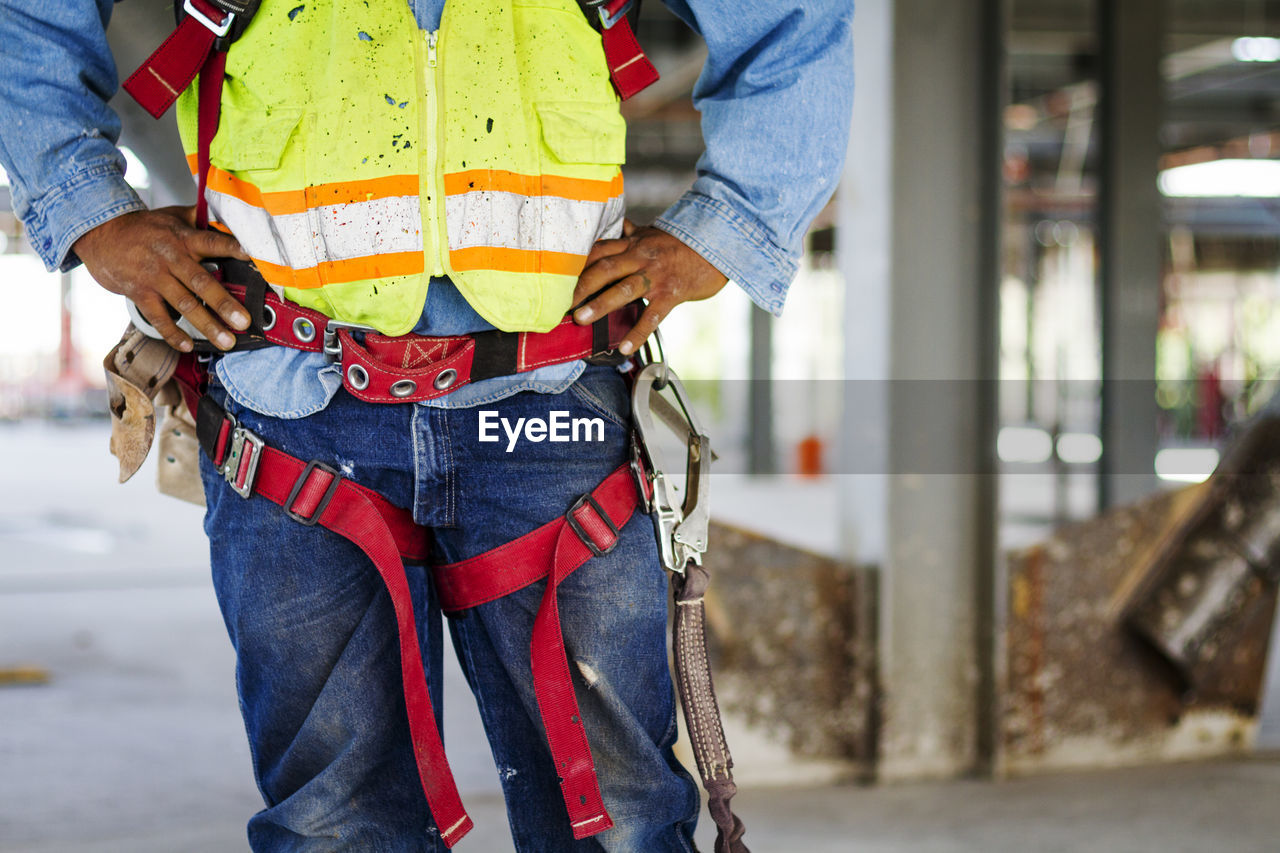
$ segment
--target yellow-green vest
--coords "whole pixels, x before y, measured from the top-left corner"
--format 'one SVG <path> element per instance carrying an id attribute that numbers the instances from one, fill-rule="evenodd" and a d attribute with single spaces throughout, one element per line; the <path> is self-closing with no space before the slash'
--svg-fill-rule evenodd
<path id="1" fill-rule="evenodd" d="M 368 325 L 392 335 L 407 333 L 419 319 L 431 275 L 448 275 L 479 314 L 500 329 L 545 331 L 562 319 L 592 243 L 621 231 L 625 129 L 600 42 L 574 0 L 458 0 L 446 4 L 438 32 L 419 31 L 406 0 L 264 0 L 254 20 L 229 52 L 218 133 L 212 143 L 207 197 L 213 221 L 236 236 L 271 285 L 284 297 L 340 320 Z M 179 129 L 194 169 L 196 107 L 195 84 L 179 100 Z"/>

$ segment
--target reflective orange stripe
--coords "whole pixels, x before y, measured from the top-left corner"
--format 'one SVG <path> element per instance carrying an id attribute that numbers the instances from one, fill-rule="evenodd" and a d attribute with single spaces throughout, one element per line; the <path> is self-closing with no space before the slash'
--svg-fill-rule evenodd
<path id="1" fill-rule="evenodd" d="M 418 175 L 395 175 L 359 181 L 323 184 L 307 187 L 301 191 L 263 192 L 255 185 L 214 166 L 210 168 L 209 185 L 214 190 L 234 197 L 276 215 L 299 213 L 313 207 L 361 202 L 381 198 L 418 195 L 420 191 Z M 469 170 L 443 176 L 447 195 L 459 195 L 474 191 L 497 191 L 529 196 L 553 196 L 577 201 L 606 202 L 623 194 L 624 183 L 621 171 L 608 181 L 602 181 L 550 175 L 536 176 L 500 170 Z M 193 175 L 197 166 L 195 155 L 188 155 L 187 160 Z"/>
<path id="2" fill-rule="evenodd" d="M 308 187 L 301 191 L 263 192 L 255 185 L 216 167 L 210 167 L 209 188 L 266 210 L 273 215 L 285 215 L 305 212 L 309 208 L 330 205 L 356 203 L 381 198 L 418 195 L 420 190 L 417 175 L 394 175 L 360 181 L 322 184 Z M 194 174 L 196 167 L 194 155 L 188 155 L 188 164 Z"/>
<path id="3" fill-rule="evenodd" d="M 620 172 L 610 181 L 601 181 L 549 175 L 535 176 L 500 170 L 470 170 L 462 172 L 452 173 L 444 175 L 445 195 L 458 195 L 476 191 L 494 191 L 507 192 L 527 196 L 556 196 L 572 200 L 606 202 L 623 193 L 623 178 Z"/>
<path id="4" fill-rule="evenodd" d="M 322 184 L 306 188 L 307 207 L 365 202 L 374 199 L 407 196 L 418 196 L 420 191 L 418 175 L 392 175 L 384 177 L 345 183 Z"/>
<path id="5" fill-rule="evenodd" d="M 329 284 L 336 284 L 397 276 L 420 274 L 424 271 L 423 253 L 419 252 L 404 252 L 367 256 L 353 259 L 323 262 L 316 266 L 303 269 L 299 269 L 273 264 L 254 257 L 254 262 L 268 283 L 278 286 L 305 289 L 314 289 Z"/>
<path id="6" fill-rule="evenodd" d="M 568 253 L 481 246 L 450 250 L 450 263 L 456 271 L 483 270 L 492 270 L 522 273 L 545 273 L 578 276 L 585 266 L 586 256 Z"/>

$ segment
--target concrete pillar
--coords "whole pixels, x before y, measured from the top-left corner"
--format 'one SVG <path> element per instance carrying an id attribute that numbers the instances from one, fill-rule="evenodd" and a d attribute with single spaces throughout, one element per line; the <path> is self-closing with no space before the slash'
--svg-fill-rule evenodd
<path id="1" fill-rule="evenodd" d="M 1128 0 L 1122 3 L 1098 3 L 1101 64 L 1099 105 L 1101 154 L 1099 216 L 1103 386 L 1099 502 L 1101 507 L 1130 502 L 1156 489 L 1154 459 L 1157 448 L 1157 406 L 1155 398 L 1155 345 L 1159 313 L 1163 225 L 1162 206 L 1157 184 L 1163 97 L 1160 63 L 1163 52 L 1166 0 Z"/>
<path id="2" fill-rule="evenodd" d="M 750 426 L 747 439 L 748 471 L 756 476 L 776 473 L 776 452 L 773 425 L 774 397 L 772 388 L 773 318 L 770 313 L 753 304 L 750 310 L 750 337 L 748 406 Z"/>
<path id="3" fill-rule="evenodd" d="M 990 348 L 995 337 L 989 276 L 993 217 L 982 215 L 988 202 L 992 137 L 983 121 L 989 117 L 984 34 L 987 0 L 935 4 L 926 0 L 860 0 L 855 27 L 857 82 L 853 147 L 841 207 L 842 263 L 848 279 L 846 377 L 872 381 L 846 382 L 845 469 L 885 475 L 844 477 L 842 507 L 848 557 L 880 567 L 879 656 L 884 702 L 880 774 L 884 778 L 947 776 L 967 772 L 979 764 L 980 688 L 991 658 L 978 621 L 991 615 L 978 596 L 988 595 L 994 480 L 985 464 L 995 440 L 987 412 L 994 389 Z"/>

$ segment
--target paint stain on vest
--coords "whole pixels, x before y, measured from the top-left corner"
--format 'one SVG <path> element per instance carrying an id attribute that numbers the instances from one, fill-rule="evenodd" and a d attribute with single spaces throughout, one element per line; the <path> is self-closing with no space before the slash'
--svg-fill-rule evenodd
<path id="1" fill-rule="evenodd" d="M 294 21 L 301 12 L 305 10 L 305 5 L 300 5 L 288 11 L 288 17 L 290 21 Z"/>
<path id="2" fill-rule="evenodd" d="M 486 125 L 486 130 L 488 133 L 492 133 L 494 122 L 493 117 L 488 117 Z"/>

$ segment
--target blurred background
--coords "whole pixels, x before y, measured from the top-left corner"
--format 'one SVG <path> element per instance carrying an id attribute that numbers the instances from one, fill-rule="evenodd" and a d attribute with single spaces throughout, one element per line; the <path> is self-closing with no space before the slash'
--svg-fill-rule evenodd
<path id="1" fill-rule="evenodd" d="M 1273 630 L 1280 563 L 1280 433 L 1273 412 L 1280 356 L 1280 0 L 858 0 L 855 20 L 857 88 L 851 146 L 841 185 L 808 234 L 806 257 L 782 318 L 771 318 L 731 287 L 712 302 L 685 306 L 663 324 L 667 356 L 685 380 L 720 456 L 714 479 L 712 638 L 748 826 L 760 849 L 1007 850 L 1275 850 L 1280 829 L 1280 643 Z M 100 362 L 127 322 L 122 304 L 83 273 L 48 274 L 26 244 L 0 173 L 0 287 L 11 315 L 27 318 L 0 338 L 0 434 L 9 455 L 0 476 L 0 850 L 240 850 L 243 822 L 256 800 L 231 685 L 232 661 L 208 584 L 199 510 L 154 495 L 152 466 L 116 487 Z M 648 222 L 692 183 L 702 139 L 689 97 L 706 50 L 657 0 L 648 0 L 637 32 L 664 79 L 625 105 L 630 123 L 625 185 L 632 219 Z M 130 181 L 151 204 L 191 203 L 194 192 L 173 128 L 118 97 Z M 449 748 L 464 789 L 488 813 L 470 849 L 507 849 L 491 762 L 454 672 Z M 169 31 L 166 3 L 135 1 L 117 8 L 110 35 L 120 68 L 129 73 Z"/>

